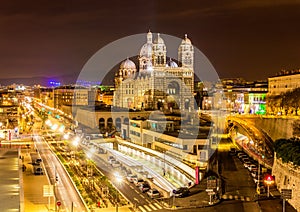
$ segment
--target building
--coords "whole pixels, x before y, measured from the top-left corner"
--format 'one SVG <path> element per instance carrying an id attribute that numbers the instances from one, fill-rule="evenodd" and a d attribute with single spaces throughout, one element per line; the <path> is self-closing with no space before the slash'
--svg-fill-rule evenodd
<path id="1" fill-rule="evenodd" d="M 90 90 L 82 86 L 74 85 L 66 85 L 64 86 L 60 86 L 55 88 L 54 91 L 54 107 L 60 109 L 61 109 L 63 105 L 70 106 L 83 106 L 88 105 L 89 99 L 88 101 L 89 92 L 87 92 Z"/>
<path id="2" fill-rule="evenodd" d="M 300 69 L 296 70 L 292 70 L 288 71 L 284 70 L 276 74 L 278 75 L 271 77 L 268 78 L 268 95 L 280 95 L 280 94 L 288 92 L 300 87 Z"/>
<path id="3" fill-rule="evenodd" d="M 180 117 L 171 116 L 167 117 L 163 114 L 155 111 L 148 119 L 141 118 L 139 119 L 129 119 L 128 121 L 121 124 L 121 137 L 125 139 L 129 140 L 133 143 L 164 153 L 175 158 L 180 161 L 185 162 L 192 166 L 198 166 L 202 169 L 206 169 L 212 152 L 210 141 L 208 137 L 210 128 L 198 126 L 194 123 L 186 123 L 184 129 L 179 125 L 186 121 Z M 195 116 L 194 118 L 195 122 L 199 121 Z"/>
<path id="4" fill-rule="evenodd" d="M 292 70 L 288 71 L 284 70 L 280 72 L 275 76 L 268 78 L 269 88 L 267 98 L 267 113 L 273 115 L 300 115 L 300 110 L 299 103 L 300 101 L 298 95 L 300 87 L 300 69 L 295 69 L 297 70 Z"/>
<path id="5" fill-rule="evenodd" d="M 142 46 L 138 59 L 139 63 L 138 68 L 133 61 L 127 58 L 126 60 L 121 63 L 119 70 L 115 76 L 115 89 L 113 106 L 123 108 L 152 110 L 159 109 L 167 109 L 172 111 L 173 109 L 190 110 L 194 108 L 194 100 L 193 96 L 194 82 L 194 72 L 193 68 L 194 52 L 193 46 L 189 38 L 185 37 L 182 41 L 178 49 L 178 62 L 171 58 L 167 59 L 167 49 L 162 37 L 158 33 L 156 39 L 152 42 L 152 33 L 148 31 L 147 38 L 147 42 Z"/>
<path id="6" fill-rule="evenodd" d="M 232 79 L 223 79 L 218 83 L 214 86 L 216 87 L 214 95 L 210 95 L 204 98 L 202 107 L 205 109 L 217 108 L 221 108 L 228 111 L 241 113 L 252 114 L 266 114 L 266 97 L 268 90 L 268 85 L 267 81 L 260 81 L 248 82 L 240 78 L 234 78 Z"/>

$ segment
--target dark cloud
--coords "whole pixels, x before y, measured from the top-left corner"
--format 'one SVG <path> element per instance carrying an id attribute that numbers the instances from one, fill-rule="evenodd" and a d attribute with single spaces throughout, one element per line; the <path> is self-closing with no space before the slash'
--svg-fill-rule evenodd
<path id="1" fill-rule="evenodd" d="M 298 68 L 300 44 L 298 37 L 300 30 L 298 26 L 300 22 L 300 1 L 294 0 L 261 1 L 257 0 L 200 1 L 193 0 L 151 1 L 136 0 L 130 1 L 112 0 L 108 1 L 88 0 L 66 0 L 58 1 L 42 0 L 10 1 L 1 1 L 0 14 L 0 54 L 1 78 L 45 75 L 48 76 L 64 74 L 78 74 L 85 63 L 96 51 L 110 42 L 125 36 L 138 33 L 145 33 L 150 29 L 154 32 L 159 32 L 180 37 L 187 33 L 195 46 L 201 50 L 209 58 L 221 77 L 243 77 L 250 80 L 267 78 L 283 68 Z"/>

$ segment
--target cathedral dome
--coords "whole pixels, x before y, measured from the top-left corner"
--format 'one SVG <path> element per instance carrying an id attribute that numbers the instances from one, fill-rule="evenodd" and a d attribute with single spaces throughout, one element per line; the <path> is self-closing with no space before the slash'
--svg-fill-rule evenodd
<path id="1" fill-rule="evenodd" d="M 147 57 L 151 57 L 152 55 L 152 43 L 145 43 L 142 47 L 140 51 L 140 57 L 144 56 Z"/>
<path id="2" fill-rule="evenodd" d="M 121 63 L 120 68 L 121 69 L 136 69 L 136 66 L 134 62 L 127 58 L 126 60 Z"/>
<path id="3" fill-rule="evenodd" d="M 160 37 L 160 32 L 159 34 L 158 32 L 157 37 L 154 41 L 155 44 L 164 44 L 164 40 Z"/>
<path id="4" fill-rule="evenodd" d="M 166 67 L 177 68 L 178 66 L 176 62 L 171 60 L 170 58 L 170 60 L 166 65 Z"/>

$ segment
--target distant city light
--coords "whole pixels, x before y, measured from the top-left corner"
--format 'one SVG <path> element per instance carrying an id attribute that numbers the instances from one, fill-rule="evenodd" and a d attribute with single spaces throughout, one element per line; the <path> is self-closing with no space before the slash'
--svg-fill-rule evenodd
<path id="1" fill-rule="evenodd" d="M 58 81 L 52 80 L 48 82 L 48 85 L 54 87 L 59 86 L 62 84 Z"/>

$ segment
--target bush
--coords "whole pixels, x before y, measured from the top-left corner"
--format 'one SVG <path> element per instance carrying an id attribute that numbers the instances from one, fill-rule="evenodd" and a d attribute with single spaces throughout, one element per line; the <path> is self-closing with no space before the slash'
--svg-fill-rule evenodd
<path id="1" fill-rule="evenodd" d="M 282 159 L 282 161 L 286 163 L 291 162 L 295 165 L 300 166 L 300 140 L 296 138 L 293 138 L 289 139 L 279 139 L 274 142 L 274 148 L 277 155 L 277 157 Z"/>

